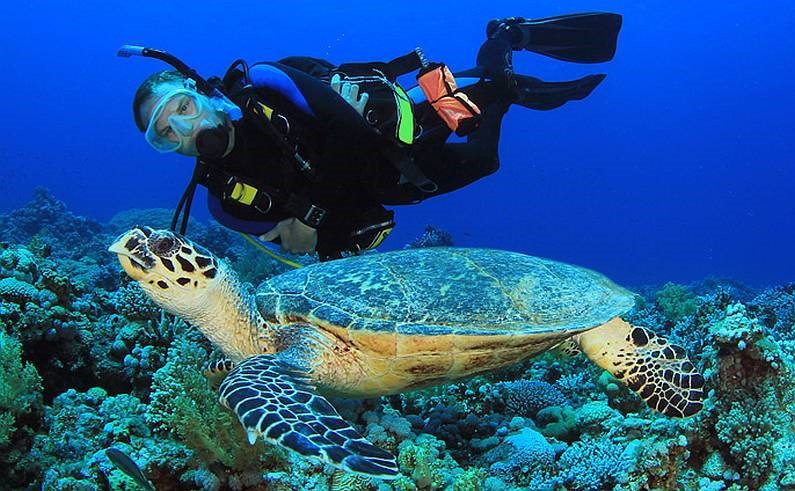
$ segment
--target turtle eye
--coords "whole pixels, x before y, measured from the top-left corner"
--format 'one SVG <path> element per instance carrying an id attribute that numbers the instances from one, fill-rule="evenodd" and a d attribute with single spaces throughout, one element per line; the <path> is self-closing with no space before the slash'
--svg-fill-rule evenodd
<path id="1" fill-rule="evenodd" d="M 166 255 L 175 249 L 176 245 L 176 241 L 171 237 L 166 236 L 164 237 L 159 237 L 155 239 L 151 243 L 151 248 L 152 252 L 160 256 Z"/>

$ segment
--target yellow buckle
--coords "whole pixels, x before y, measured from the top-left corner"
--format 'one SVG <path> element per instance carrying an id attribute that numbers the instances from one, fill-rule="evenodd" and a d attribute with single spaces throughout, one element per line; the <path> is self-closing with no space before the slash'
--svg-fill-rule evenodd
<path id="1" fill-rule="evenodd" d="M 251 205 L 255 198 L 258 192 L 256 188 L 245 183 L 237 182 L 234 186 L 229 196 L 232 199 L 246 205 Z"/>

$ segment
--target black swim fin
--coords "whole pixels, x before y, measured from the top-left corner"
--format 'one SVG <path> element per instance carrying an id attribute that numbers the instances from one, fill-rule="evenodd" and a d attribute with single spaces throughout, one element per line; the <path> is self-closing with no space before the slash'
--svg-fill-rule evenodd
<path id="1" fill-rule="evenodd" d="M 607 75 L 601 74 L 589 75 L 577 80 L 561 82 L 546 82 L 534 77 L 516 74 L 514 78 L 516 82 L 516 98 L 512 103 L 536 110 L 550 110 L 561 106 L 569 101 L 585 99 Z"/>
<path id="2" fill-rule="evenodd" d="M 487 28 L 487 34 L 490 38 L 500 29 L 506 29 L 510 33 L 514 50 L 527 50 L 561 60 L 579 63 L 599 63 L 609 61 L 615 56 L 617 38 L 622 25 L 622 16 L 618 14 L 597 12 L 566 15 L 540 19 L 509 18 L 490 22 Z"/>

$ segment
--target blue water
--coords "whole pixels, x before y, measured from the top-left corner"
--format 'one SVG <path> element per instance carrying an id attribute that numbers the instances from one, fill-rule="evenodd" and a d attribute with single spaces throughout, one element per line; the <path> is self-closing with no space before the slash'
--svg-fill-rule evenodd
<path id="1" fill-rule="evenodd" d="M 725 276 L 755 284 L 781 283 L 795 279 L 795 205 L 791 194 L 795 189 L 794 54 L 795 4 L 776 0 L 751 6 L 744 2 L 566 2 L 424 2 L 415 6 L 366 2 L 169 2 L 137 1 L 124 4 L 91 0 L 67 6 L 66 2 L 21 1 L 5 3 L 0 21 L 2 117 L 0 213 L 24 205 L 37 185 L 46 186 L 74 212 L 103 220 L 131 207 L 173 207 L 193 167 L 191 158 L 154 153 L 133 126 L 130 107 L 133 93 L 144 76 L 165 67 L 155 60 L 116 58 L 116 49 L 125 42 L 170 50 L 206 75 L 220 74 L 233 59 L 270 60 L 297 54 L 323 57 L 335 62 L 391 59 L 417 46 L 456 69 L 471 67 L 488 18 L 511 15 L 539 17 L 581 10 L 609 10 L 625 15 L 616 60 L 601 66 L 572 65 L 524 52 L 515 54 L 516 71 L 552 80 L 572 78 L 599 71 L 609 76 L 589 99 L 543 114 L 516 107 L 505 117 L 501 147 L 502 167 L 498 173 L 453 194 L 398 210 L 398 227 L 386 246 L 395 249 L 420 234 L 427 222 L 451 231 L 458 245 L 496 247 L 550 257 L 598 269 L 618 281 L 630 284 L 697 280 L 709 276 Z M 201 196 L 197 198 L 196 216 L 207 216 Z"/>

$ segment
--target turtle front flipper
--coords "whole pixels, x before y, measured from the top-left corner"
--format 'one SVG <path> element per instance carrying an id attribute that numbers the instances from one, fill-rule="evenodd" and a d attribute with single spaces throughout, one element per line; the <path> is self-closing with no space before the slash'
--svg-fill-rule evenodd
<path id="1" fill-rule="evenodd" d="M 646 328 L 633 326 L 620 318 L 615 318 L 605 324 L 575 337 L 583 352 L 595 363 L 612 374 L 640 396 L 650 408 L 667 416 L 681 418 L 695 415 L 703 408 L 704 392 L 704 380 L 687 357 L 684 349 L 677 345 L 669 343 Z"/>
<path id="2" fill-rule="evenodd" d="M 221 384 L 219 391 L 221 404 L 234 411 L 247 433 L 249 442 L 253 444 L 258 436 L 296 452 L 305 457 L 316 458 L 337 468 L 371 477 L 393 480 L 399 476 L 395 457 L 367 441 L 346 421 L 342 418 L 328 401 L 317 393 L 308 375 L 276 355 L 263 354 L 246 359 L 231 371 Z"/>

